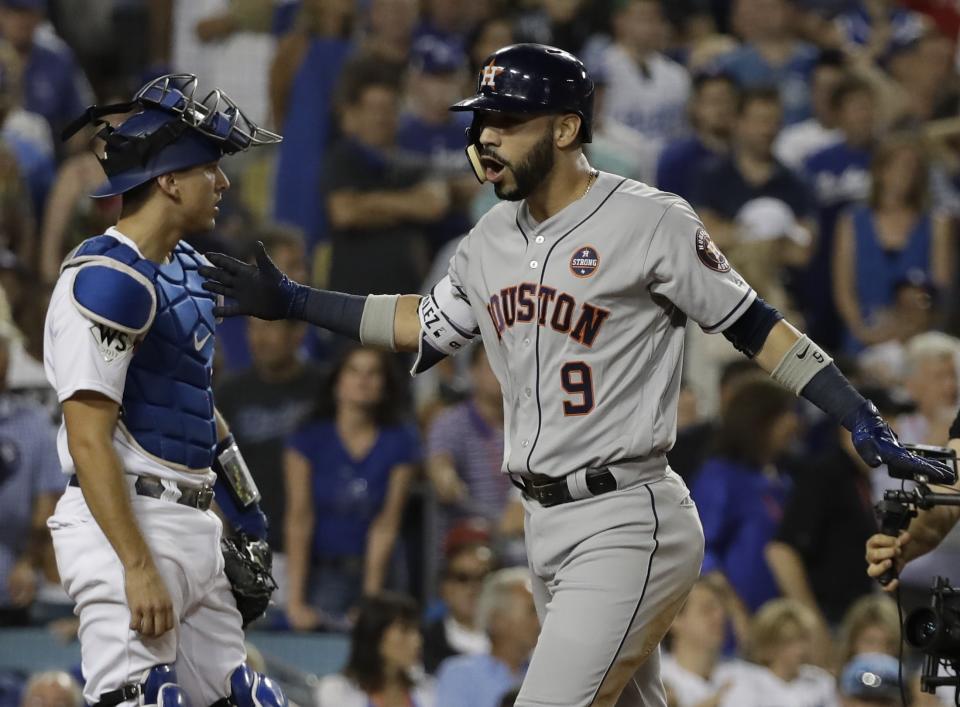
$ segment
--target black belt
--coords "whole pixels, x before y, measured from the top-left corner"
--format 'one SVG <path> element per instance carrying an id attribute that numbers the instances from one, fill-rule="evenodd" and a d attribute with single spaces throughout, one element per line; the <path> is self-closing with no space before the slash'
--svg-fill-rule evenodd
<path id="1" fill-rule="evenodd" d="M 528 496 L 537 501 L 544 507 L 549 507 L 577 500 L 571 496 L 565 477 L 558 478 L 537 474 L 510 478 L 513 484 L 519 488 Z M 607 469 L 588 470 L 585 481 L 588 490 L 595 496 L 617 490 L 616 477 Z"/>
<path id="2" fill-rule="evenodd" d="M 189 487 L 177 484 L 181 496 L 176 500 L 176 503 L 203 511 L 208 510 L 214 497 L 213 488 L 209 486 Z M 135 490 L 138 495 L 159 499 L 166 490 L 159 478 L 138 476 L 134 486 Z M 75 474 L 70 477 L 68 485 L 80 488 L 78 478 Z"/>

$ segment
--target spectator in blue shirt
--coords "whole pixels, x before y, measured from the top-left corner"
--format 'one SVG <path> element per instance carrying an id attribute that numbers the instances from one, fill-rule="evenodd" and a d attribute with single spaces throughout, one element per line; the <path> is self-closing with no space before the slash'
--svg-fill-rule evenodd
<path id="1" fill-rule="evenodd" d="M 0 626 L 23 626 L 29 624 L 29 608 L 35 597 L 41 568 L 52 552 L 46 522 L 66 484 L 57 456 L 56 430 L 45 410 L 37 404 L 12 397 L 6 390 L 10 339 L 14 332 L 11 324 L 3 323 L 0 327 L 0 513 L 4 520 L 0 527 Z"/>
<path id="2" fill-rule="evenodd" d="M 765 377 L 753 377 L 742 381 L 723 412 L 716 438 L 715 451 L 697 475 L 692 491 L 703 524 L 705 539 L 705 554 L 702 571 L 705 576 L 716 570 L 724 575 L 739 597 L 752 612 L 780 593 L 764 555 L 765 546 L 773 539 L 779 525 L 790 488 L 789 479 L 780 473 L 776 464 L 797 436 L 800 423 L 795 410 L 795 398 L 790 392 Z"/>
<path id="3" fill-rule="evenodd" d="M 784 110 L 784 123 L 793 124 L 810 116 L 810 77 L 817 58 L 817 49 L 796 38 L 793 9 L 787 0 L 735 0 L 733 7 L 734 28 L 744 41 L 741 46 L 716 60 L 718 68 L 730 72 L 743 88 L 778 87 Z"/>
<path id="4" fill-rule="evenodd" d="M 362 596 L 376 593 L 384 587 L 405 504 L 420 454 L 416 429 L 399 422 L 400 378 L 388 353 L 358 346 L 344 353 L 331 372 L 322 419 L 307 424 L 290 438 L 284 460 L 286 485 L 285 544 L 288 560 L 288 620 L 297 631 L 319 628 L 325 617 L 339 623 Z"/>
<path id="5" fill-rule="evenodd" d="M 674 193 L 688 200 L 693 198 L 695 181 L 698 171 L 713 158 L 725 155 L 729 151 L 736 114 L 739 90 L 735 80 L 728 74 L 720 72 L 709 72 L 696 75 L 693 80 L 693 92 L 689 107 L 690 122 L 694 131 L 692 135 L 668 143 L 659 156 L 656 173 L 656 186 L 661 190 Z"/>
<path id="6" fill-rule="evenodd" d="M 949 219 L 930 211 L 929 164 L 922 144 L 910 139 L 891 140 L 879 146 L 872 163 L 871 193 L 869 203 L 854 206 L 840 219 L 834 251 L 833 288 L 837 306 L 846 327 L 845 347 L 849 353 L 857 353 L 864 345 L 877 344 L 899 337 L 905 327 L 894 314 L 895 295 L 898 284 L 911 278 L 932 283 L 939 291 L 948 291 L 952 284 L 956 257 L 952 227 Z"/>
<path id="7" fill-rule="evenodd" d="M 468 113 L 450 111 L 448 107 L 460 98 L 466 78 L 467 57 L 459 48 L 451 47 L 428 34 L 416 41 L 412 51 L 406 85 L 407 109 L 400 114 L 395 143 L 400 150 L 425 165 L 433 176 L 444 179 L 449 185 L 452 198 L 451 208 L 443 219 L 428 225 L 428 235 L 432 251 L 439 249 L 444 243 L 467 232 L 472 225 L 468 215 L 468 206 L 480 187 L 464 156 L 464 136 L 471 119 Z"/>
<path id="8" fill-rule="evenodd" d="M 922 15 L 906 8 L 894 0 L 860 0 L 856 5 L 836 18 L 836 26 L 845 42 L 852 45 L 866 48 L 874 58 L 882 58 L 891 44 L 905 44 L 919 39 L 926 31 L 927 25 Z"/>
<path id="9" fill-rule="evenodd" d="M 87 105 L 93 103 L 92 91 L 82 70 L 69 47 L 56 35 L 41 26 L 45 19 L 46 0 L 3 0 L 0 10 L 0 35 L 12 44 L 24 62 L 23 83 L 25 109 L 43 116 L 49 124 L 54 136 L 58 136 L 63 128 L 84 111 Z"/>
<path id="10" fill-rule="evenodd" d="M 497 571 L 486 580 L 478 604 L 478 625 L 485 628 L 492 644 L 489 654 L 451 657 L 442 663 L 437 676 L 437 704 L 446 707 L 498 707 L 503 696 L 522 681 L 530 654 L 536 644 L 540 629 L 529 583 L 529 571 L 524 567 Z"/>

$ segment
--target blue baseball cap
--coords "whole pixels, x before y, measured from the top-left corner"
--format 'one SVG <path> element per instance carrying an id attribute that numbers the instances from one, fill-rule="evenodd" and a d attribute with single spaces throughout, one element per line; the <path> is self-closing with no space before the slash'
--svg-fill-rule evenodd
<path id="1" fill-rule="evenodd" d="M 467 63 L 466 56 L 460 47 L 443 41 L 433 36 L 423 36 L 415 42 L 411 49 L 410 58 L 410 66 L 415 70 L 426 74 L 435 75 L 451 74 L 464 69 Z"/>
<path id="2" fill-rule="evenodd" d="M 873 699 L 883 700 L 900 698 L 899 662 L 890 655 L 875 653 L 866 653 L 855 656 L 845 665 L 840 678 L 840 692 L 845 696 L 868 700 Z"/>

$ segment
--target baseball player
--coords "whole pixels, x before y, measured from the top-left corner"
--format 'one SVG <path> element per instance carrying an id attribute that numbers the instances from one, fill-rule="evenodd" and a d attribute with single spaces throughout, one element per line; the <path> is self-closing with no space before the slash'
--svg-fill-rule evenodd
<path id="1" fill-rule="evenodd" d="M 581 148 L 591 139 L 593 84 L 580 60 L 561 50 L 533 43 L 500 48 L 483 63 L 475 95 L 451 107 L 474 113 L 466 151 L 478 179 L 491 181 L 502 202 L 489 211 L 460 243 L 446 275 L 428 295 L 356 296 L 308 288 L 288 280 L 260 250 L 255 267 L 215 253 L 208 256 L 216 267 L 201 268 L 206 288 L 231 299 L 217 309 L 218 314 L 300 319 L 375 346 L 418 353 L 414 375 L 480 338 L 503 390 L 505 438 L 503 470 L 523 492 L 527 554 L 542 631 L 516 704 L 523 707 L 550 705 L 665 705 L 659 674 L 659 643 L 698 575 L 703 551 L 703 536 L 696 510 L 681 479 L 669 469 L 664 455 L 674 443 L 685 321 L 690 316 L 707 332 L 721 333 L 783 384 L 842 421 L 852 431 L 857 448 L 872 466 L 884 462 L 944 479 L 950 472 L 904 451 L 873 406 L 850 386 L 825 352 L 768 306 L 734 271 L 685 200 L 631 180 L 592 169 Z"/>
<path id="2" fill-rule="evenodd" d="M 130 704 L 188 707 L 286 705 L 279 686 L 246 666 L 241 613 L 226 574 L 238 557 L 254 568 L 249 552 L 263 547 L 245 537 L 265 538 L 266 525 L 257 503 L 258 494 L 233 439 L 212 405 L 211 380 L 215 325 L 214 298 L 202 290 L 198 266 L 207 262 L 181 239 L 185 233 L 212 229 L 221 196 L 230 184 L 218 165 L 222 156 L 282 139 L 251 124 L 228 98 L 216 90 L 198 101 L 195 75 L 169 75 L 148 83 L 129 103 L 90 108 L 64 132 L 67 137 L 88 124 L 101 125 L 106 155 L 100 159 L 108 179 L 92 196 L 122 195 L 122 214 L 116 226 L 82 243 L 64 260 L 45 322 L 45 369 L 62 405 L 63 419 L 57 442 L 60 464 L 70 480 L 49 524 L 63 586 L 77 606 L 86 702 L 102 707 Z M 221 546 L 223 524 L 210 508 L 214 492 L 231 530 L 242 534 Z M 103 120 L 104 115 L 133 112 L 116 130 Z"/>

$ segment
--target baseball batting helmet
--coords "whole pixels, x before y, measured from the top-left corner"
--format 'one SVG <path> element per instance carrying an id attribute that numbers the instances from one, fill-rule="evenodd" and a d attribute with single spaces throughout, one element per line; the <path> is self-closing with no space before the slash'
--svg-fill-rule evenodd
<path id="1" fill-rule="evenodd" d="M 582 142 L 590 142 L 592 137 L 592 121 L 594 94 L 594 85 L 583 63 L 573 55 L 561 49 L 541 44 L 524 43 L 503 47 L 487 57 L 479 73 L 476 94 L 450 107 L 452 111 L 487 111 L 538 115 L 573 113 L 581 117 L 580 138 Z M 478 145 L 479 131 L 475 113 L 473 123 L 467 131 L 468 142 L 467 153 L 478 179 L 483 182 L 485 178 L 479 163 Z"/>
<path id="2" fill-rule="evenodd" d="M 156 78 L 141 88 L 130 102 L 90 107 L 63 131 L 64 141 L 87 125 L 102 126 L 95 136 L 105 141 L 104 157 L 98 157 L 108 179 L 90 195 L 95 198 L 107 197 L 122 194 L 158 176 L 215 161 L 225 155 L 245 150 L 249 147 L 280 142 L 282 137 L 258 126 L 246 117 L 235 103 L 218 89 L 213 90 L 200 101 L 195 98 L 199 80 L 192 74 L 171 74 Z M 103 120 L 105 116 L 129 112 L 139 110 L 116 128 Z"/>

